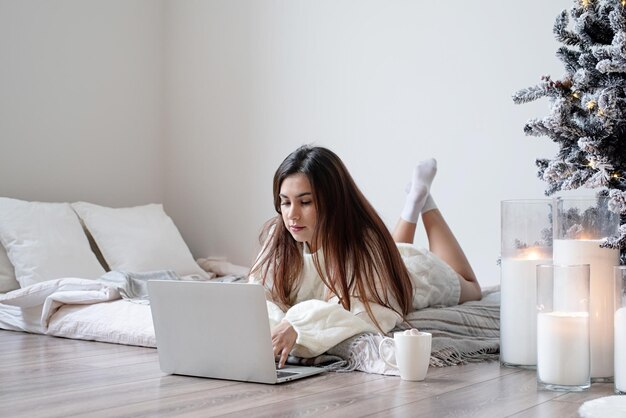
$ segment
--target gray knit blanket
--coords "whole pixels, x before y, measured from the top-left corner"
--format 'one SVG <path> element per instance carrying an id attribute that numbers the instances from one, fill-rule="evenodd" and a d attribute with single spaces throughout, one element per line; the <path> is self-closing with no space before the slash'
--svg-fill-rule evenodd
<path id="1" fill-rule="evenodd" d="M 414 328 L 433 334 L 430 365 L 436 367 L 452 366 L 471 362 L 494 361 L 499 359 L 499 325 L 500 293 L 498 289 L 491 289 L 483 292 L 483 299 L 450 307 L 432 307 L 413 312 L 407 316 L 407 323 L 391 332 Z M 385 366 L 378 352 L 378 345 L 384 336 L 378 334 L 366 333 L 351 337 L 331 349 L 327 353 L 312 359 L 290 358 L 290 363 L 313 365 L 321 365 L 330 370 L 341 371 L 361 370 L 367 372 L 387 374 L 396 374 Z"/>

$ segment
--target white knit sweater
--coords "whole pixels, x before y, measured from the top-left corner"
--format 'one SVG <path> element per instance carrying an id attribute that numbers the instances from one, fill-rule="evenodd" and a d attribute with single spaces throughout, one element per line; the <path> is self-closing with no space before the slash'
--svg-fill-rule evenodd
<path id="1" fill-rule="evenodd" d="M 272 328 L 285 319 L 292 325 L 298 335 L 295 346 L 291 354 L 301 357 L 313 357 L 321 354 L 347 338 L 363 332 L 379 332 L 369 316 L 362 302 L 356 297 L 351 298 L 351 308 L 348 312 L 339 302 L 338 296 L 329 295 L 329 290 L 322 281 L 315 268 L 312 255 L 305 244 L 303 253 L 304 263 L 301 280 L 294 305 L 284 312 L 271 300 L 267 301 L 270 324 Z M 436 305 L 450 306 L 458 304 L 460 293 L 459 276 L 453 269 L 428 250 L 417 248 L 409 244 L 398 244 L 398 248 L 409 272 L 414 291 L 413 298 L 413 309 L 419 309 Z M 370 302 L 371 310 L 385 334 L 402 322 L 403 318 L 392 309 Z M 317 256 L 323 266 L 323 253 L 319 250 Z M 250 275 L 250 282 L 261 283 L 256 277 Z M 269 278 L 264 286 L 269 289 L 273 285 Z"/>

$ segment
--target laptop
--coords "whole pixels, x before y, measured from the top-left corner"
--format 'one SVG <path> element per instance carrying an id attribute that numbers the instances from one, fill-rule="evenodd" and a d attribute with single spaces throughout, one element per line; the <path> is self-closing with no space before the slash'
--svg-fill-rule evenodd
<path id="1" fill-rule="evenodd" d="M 148 287 L 151 309 L 161 370 L 166 373 L 221 379 L 276 384 L 314 375 L 323 372 L 323 368 L 286 365 L 283 369 L 277 369 L 274 357 L 264 289 L 261 284 L 158 280 L 149 280 Z"/>

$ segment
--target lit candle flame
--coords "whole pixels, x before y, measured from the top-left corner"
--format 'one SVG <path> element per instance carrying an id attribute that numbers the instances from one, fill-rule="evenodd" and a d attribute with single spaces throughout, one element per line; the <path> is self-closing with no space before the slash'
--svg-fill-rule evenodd
<path id="1" fill-rule="evenodd" d="M 521 254 L 523 259 L 530 260 L 538 260 L 544 258 L 540 250 L 534 247 L 524 249 Z"/>

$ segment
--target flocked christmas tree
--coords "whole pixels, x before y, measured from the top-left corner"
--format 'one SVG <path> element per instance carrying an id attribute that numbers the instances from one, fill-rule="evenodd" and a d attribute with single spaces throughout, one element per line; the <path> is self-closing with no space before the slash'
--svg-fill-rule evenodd
<path id="1" fill-rule="evenodd" d="M 607 239 L 605 246 L 621 249 L 622 264 L 626 259 L 626 0 L 576 0 L 569 12 L 565 10 L 557 17 L 554 27 L 554 32 L 558 41 L 563 44 L 556 52 L 565 67 L 565 75 L 558 81 L 544 75 L 540 84 L 515 93 L 513 99 L 515 103 L 523 103 L 547 96 L 550 100 L 550 114 L 542 119 L 530 119 L 524 128 L 525 134 L 535 136 L 547 136 L 559 145 L 559 153 L 552 159 L 539 159 L 535 162 L 539 168 L 538 175 L 549 184 L 545 194 L 550 195 L 558 191 L 576 189 L 581 187 L 600 188 L 599 194 L 609 196 L 609 209 L 621 215 L 621 224 L 618 235 Z"/>

